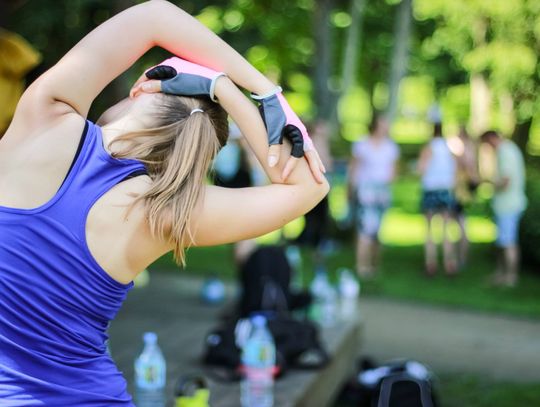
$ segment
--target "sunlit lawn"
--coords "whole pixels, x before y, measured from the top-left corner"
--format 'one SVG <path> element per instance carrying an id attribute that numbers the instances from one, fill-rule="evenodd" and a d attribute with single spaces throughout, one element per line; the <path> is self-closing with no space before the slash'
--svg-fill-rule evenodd
<path id="1" fill-rule="evenodd" d="M 423 276 L 423 256 L 422 245 L 425 235 L 425 225 L 422 215 L 418 213 L 419 185 L 413 178 L 403 178 L 394 186 L 394 206 L 387 214 L 381 232 L 381 239 L 384 245 L 379 277 L 362 285 L 363 295 L 377 295 L 442 305 L 536 317 L 540 317 L 540 302 L 537 297 L 540 290 L 540 276 L 524 272 L 519 286 L 515 289 L 492 288 L 487 282 L 488 277 L 495 267 L 495 253 L 491 243 L 495 236 L 495 228 L 489 217 L 486 200 L 481 200 L 473 205 L 467 226 L 469 237 L 473 243 L 468 264 L 456 278 L 447 278 L 441 271 L 433 280 Z M 210 248 L 191 248 L 187 257 L 188 268 L 181 273 L 193 273 L 233 278 L 235 274 L 230 245 Z M 326 265 L 332 279 L 336 279 L 336 270 L 343 267 L 354 268 L 354 248 L 352 242 L 338 243 L 336 249 L 327 256 Z M 346 214 L 345 190 L 340 179 L 335 179 L 331 197 L 331 211 L 338 220 Z M 310 253 L 304 249 L 303 279 L 307 287 L 312 276 L 313 266 Z M 295 237 L 304 225 L 301 218 L 287 226 L 284 233 L 287 237 Z M 155 269 L 177 269 L 167 256 L 154 264 Z M 264 245 L 278 242 L 280 231 L 259 239 Z M 459 232 L 456 226 L 453 231 L 453 239 L 459 238 Z"/>

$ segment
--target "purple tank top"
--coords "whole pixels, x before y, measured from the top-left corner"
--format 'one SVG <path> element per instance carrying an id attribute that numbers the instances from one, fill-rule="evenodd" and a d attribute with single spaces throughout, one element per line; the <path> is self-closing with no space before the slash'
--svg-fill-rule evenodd
<path id="1" fill-rule="evenodd" d="M 145 169 L 143 164 L 136 160 L 112 158 L 104 149 L 100 127 L 87 121 L 81 141 L 79 152 L 63 184 L 54 197 L 42 206 L 32 209 L 14 209 L 0 206 L 0 406 L 133 406 L 125 380 L 106 351 L 107 327 L 116 314 L 132 285 L 118 283 L 100 267 L 89 251 L 85 236 L 85 225 L 89 210 L 100 197 L 121 181 Z"/>

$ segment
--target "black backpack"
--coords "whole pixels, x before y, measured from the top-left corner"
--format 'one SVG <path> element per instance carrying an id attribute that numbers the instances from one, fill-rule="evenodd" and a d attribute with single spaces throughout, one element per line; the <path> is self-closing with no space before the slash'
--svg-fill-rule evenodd
<path id="1" fill-rule="evenodd" d="M 351 383 L 347 385 L 341 396 L 349 402 L 353 402 L 360 407 L 437 407 L 437 400 L 433 383 L 433 375 L 425 365 L 413 360 L 398 360 L 376 367 L 369 361 L 364 361 L 362 369 Z"/>
<path id="2" fill-rule="evenodd" d="M 281 315 L 287 315 L 290 310 L 307 307 L 311 301 L 311 294 L 306 291 L 295 293 L 290 291 L 291 268 L 283 248 L 279 246 L 261 246 L 254 251 L 240 269 L 240 276 L 241 294 L 238 311 L 240 318 L 249 317 L 252 313 L 273 311 Z"/>
<path id="3" fill-rule="evenodd" d="M 366 387 L 372 389 L 371 407 L 436 407 L 437 405 L 433 389 L 432 374 L 427 367 L 419 362 L 412 360 L 400 360 L 389 363 L 378 368 L 363 372 L 359 376 L 359 381 Z"/>
<path id="4" fill-rule="evenodd" d="M 315 369 L 325 366 L 329 360 L 329 356 L 320 343 L 317 326 L 308 321 L 299 321 L 283 316 L 278 316 L 268 320 L 268 327 L 276 344 L 276 356 L 277 374 L 281 377 L 289 368 L 308 369 Z M 221 372 L 225 379 L 236 380 L 240 378 L 241 358 L 241 351 L 238 347 L 235 340 L 235 332 L 238 324 L 245 320 L 227 322 L 209 333 L 206 337 L 206 344 L 203 356 L 203 363 L 212 366 L 225 368 L 229 372 Z"/>
<path id="5" fill-rule="evenodd" d="M 280 375 L 290 367 L 307 369 L 322 367 L 328 362 L 329 358 L 327 353 L 320 343 L 318 327 L 310 321 L 300 321 L 291 317 L 289 310 L 307 306 L 311 300 L 309 293 L 291 293 L 289 286 L 291 275 L 291 269 L 282 247 L 276 246 L 264 246 L 255 250 L 240 269 L 240 281 L 242 292 L 238 307 L 238 315 L 225 322 L 207 335 L 205 352 L 203 356 L 203 362 L 209 365 L 226 367 L 235 371 L 240 367 L 241 352 L 235 342 L 235 332 L 238 323 L 256 313 L 261 313 L 267 316 L 268 326 L 276 345 L 276 361 Z"/>

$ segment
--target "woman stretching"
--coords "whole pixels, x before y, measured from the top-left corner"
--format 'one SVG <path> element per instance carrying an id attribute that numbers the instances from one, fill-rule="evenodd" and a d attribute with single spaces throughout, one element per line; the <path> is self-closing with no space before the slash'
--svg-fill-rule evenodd
<path id="1" fill-rule="evenodd" d="M 185 246 L 215 245 L 251 238 L 274 230 L 311 209 L 328 191 L 323 168 L 305 130 L 277 88 L 230 47 L 185 12 L 162 0 L 153 0 L 128 9 L 96 28 L 28 89 L 21 98 L 13 120 L 0 144 L 0 405 L 15 406 L 133 406 L 124 379 L 105 350 L 106 331 L 138 273 L 163 254 L 173 250 L 177 260 L 183 263 Z M 234 118 L 274 184 L 268 186 L 233 190 L 205 185 L 205 178 L 211 160 L 228 135 L 224 109 Z M 192 62 L 174 58 L 149 71 L 133 88 L 129 98 L 107 110 L 97 126 L 85 119 L 92 102 L 103 88 L 153 46 L 160 46 Z M 262 115 L 234 84 L 249 90 L 264 108 Z M 283 135 L 293 141 L 292 158 L 288 158 L 291 145 L 280 146 Z"/>

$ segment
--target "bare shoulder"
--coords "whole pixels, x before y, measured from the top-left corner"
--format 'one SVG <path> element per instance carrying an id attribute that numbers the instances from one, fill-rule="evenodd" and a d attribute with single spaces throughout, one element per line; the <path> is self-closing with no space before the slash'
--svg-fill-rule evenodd
<path id="1" fill-rule="evenodd" d="M 49 128 L 53 127 L 61 123 L 67 123 L 72 122 L 78 118 L 79 122 L 84 122 L 84 118 L 75 111 L 72 107 L 65 103 L 54 99 L 50 97 L 50 92 L 47 88 L 47 84 L 44 78 L 47 73 L 35 81 L 22 95 L 19 101 L 11 124 L 6 133 L 10 138 L 25 138 L 36 133 L 38 134 Z"/>

